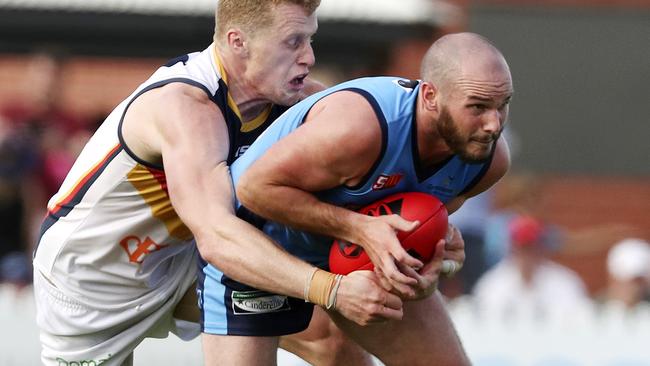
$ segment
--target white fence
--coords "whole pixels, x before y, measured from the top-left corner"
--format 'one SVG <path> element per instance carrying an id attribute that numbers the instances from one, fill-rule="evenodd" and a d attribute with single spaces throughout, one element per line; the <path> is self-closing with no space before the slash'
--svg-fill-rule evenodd
<path id="1" fill-rule="evenodd" d="M 470 301 L 461 300 L 450 304 L 450 310 L 460 336 L 471 359 L 476 366 L 650 366 L 650 308 L 643 309 L 633 315 L 626 315 L 616 311 L 586 313 L 582 318 L 559 322 L 538 322 L 530 319 L 504 324 L 493 319 L 483 319 L 477 316 Z M 0 324 L 3 330 L 0 343 L 0 366 L 38 365 L 40 352 L 37 331 L 34 321 L 34 306 L 31 287 L 17 294 L 12 288 L 0 287 Z M 163 340 L 155 339 L 147 340 L 135 351 L 135 365 L 202 365 L 202 360 L 200 341 L 184 342 L 172 336 Z M 297 366 L 306 364 L 292 355 L 281 351 L 279 358 L 279 366 Z"/>

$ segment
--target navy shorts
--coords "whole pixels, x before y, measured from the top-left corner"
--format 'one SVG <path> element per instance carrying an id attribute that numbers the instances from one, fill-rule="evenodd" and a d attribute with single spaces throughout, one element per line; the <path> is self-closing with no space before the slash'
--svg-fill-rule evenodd
<path id="1" fill-rule="evenodd" d="M 201 328 L 204 333 L 220 335 L 259 336 L 278 336 L 300 332 L 307 328 L 312 316 L 313 304 L 305 302 L 304 300 L 258 290 L 233 280 L 224 275 L 220 270 L 200 259 L 201 270 L 198 275 L 197 292 L 201 317 Z"/>

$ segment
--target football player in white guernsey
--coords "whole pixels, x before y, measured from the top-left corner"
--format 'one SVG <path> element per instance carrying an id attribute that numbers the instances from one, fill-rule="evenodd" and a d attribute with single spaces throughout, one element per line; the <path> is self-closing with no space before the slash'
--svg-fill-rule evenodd
<path id="1" fill-rule="evenodd" d="M 399 295 L 403 302 L 403 319 L 361 326 L 329 310 L 330 317 L 348 336 L 387 365 L 444 365 L 457 366 L 470 364 L 436 287 L 444 264 L 436 258 L 419 269 L 403 264 L 387 238 L 396 235 L 392 229 L 376 219 L 345 208 L 346 203 L 360 201 L 363 196 L 377 197 L 373 183 L 383 172 L 377 167 L 388 167 L 403 175 L 402 184 L 385 191 L 416 190 L 438 194 L 436 190 L 454 186 L 465 170 L 458 170 L 459 176 L 440 177 L 442 184 L 433 183 L 452 166 L 483 165 L 482 173 L 462 187 L 456 187 L 442 200 L 451 214 L 467 199 L 489 188 L 505 174 L 510 164 L 508 145 L 501 133 L 507 120 L 509 102 L 513 93 L 510 70 L 501 52 L 483 37 L 468 32 L 444 36 L 434 43 L 423 58 L 420 82 L 386 78 L 366 78 L 345 83 L 315 95 L 293 107 L 281 117 L 248 150 L 246 155 L 233 166 L 237 196 L 243 206 L 266 219 L 296 229 L 340 239 L 363 246 L 376 267 L 375 272 L 384 287 Z M 328 331 L 332 327 L 327 317 L 314 318 L 307 332 L 293 336 L 304 339 L 302 351 L 318 352 L 327 360 L 327 348 L 316 344 L 335 344 Z M 393 284 L 393 276 L 383 271 L 395 265 L 417 282 L 406 290 Z M 304 235 L 293 230 L 279 231 L 278 239 L 289 251 Z M 320 253 L 320 237 L 311 237 L 302 250 Z M 406 105 L 402 100 L 400 87 L 413 96 Z"/>
<path id="2" fill-rule="evenodd" d="M 146 336 L 165 337 L 170 330 L 187 339 L 198 334 L 199 329 L 172 317 L 176 306 L 195 281 L 197 253 L 233 279 L 266 290 L 326 305 L 333 289 L 328 282 L 312 277 L 315 267 L 287 254 L 256 228 L 235 216 L 232 185 L 228 165 L 283 110 L 277 105 L 291 105 L 320 86 L 306 79 L 314 60 L 311 39 L 318 26 L 314 12 L 320 0 L 220 0 L 218 5 L 214 43 L 204 50 L 176 58 L 157 71 L 113 111 L 84 148 L 58 193 L 50 199 L 34 260 L 34 284 L 44 365 L 79 364 L 127 365 L 133 363 L 133 350 Z M 357 323 L 400 318 L 402 302 L 369 276 L 355 274 L 342 279 L 336 308 L 345 316 Z M 276 358 L 277 339 L 266 337 L 237 337 L 211 334 L 203 338 L 207 365 L 268 365 Z M 392 309 L 378 306 L 388 298 L 394 298 Z"/>

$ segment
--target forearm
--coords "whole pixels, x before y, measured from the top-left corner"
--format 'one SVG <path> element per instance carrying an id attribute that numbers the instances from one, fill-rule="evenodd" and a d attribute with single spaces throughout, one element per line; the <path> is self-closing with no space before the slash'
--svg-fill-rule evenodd
<path id="1" fill-rule="evenodd" d="M 270 220 L 301 230 L 337 238 L 357 243 L 359 238 L 355 234 L 359 232 L 353 228 L 362 224 L 366 217 L 346 208 L 336 206 L 322 201 L 309 192 L 286 185 L 260 184 L 248 184 L 244 180 L 237 188 L 237 195 L 243 205 L 256 214 Z"/>
<path id="2" fill-rule="evenodd" d="M 303 299 L 305 286 L 313 270 L 313 266 L 291 255 L 278 246 L 268 237 L 248 223 L 231 214 L 223 216 L 219 219 L 219 225 L 202 233 L 195 234 L 198 247 L 202 257 L 232 279 L 262 290 Z"/>

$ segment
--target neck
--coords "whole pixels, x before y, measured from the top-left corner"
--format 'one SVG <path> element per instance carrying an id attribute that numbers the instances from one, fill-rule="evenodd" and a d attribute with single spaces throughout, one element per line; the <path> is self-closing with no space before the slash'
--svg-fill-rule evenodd
<path id="1" fill-rule="evenodd" d="M 246 75 L 247 69 L 246 64 L 234 59 L 238 56 L 232 54 L 217 47 L 217 52 L 222 69 L 225 74 L 225 80 L 228 86 L 228 94 L 238 109 L 243 123 L 255 118 L 271 104 L 269 100 L 262 97 L 252 83 L 248 79 Z"/>

